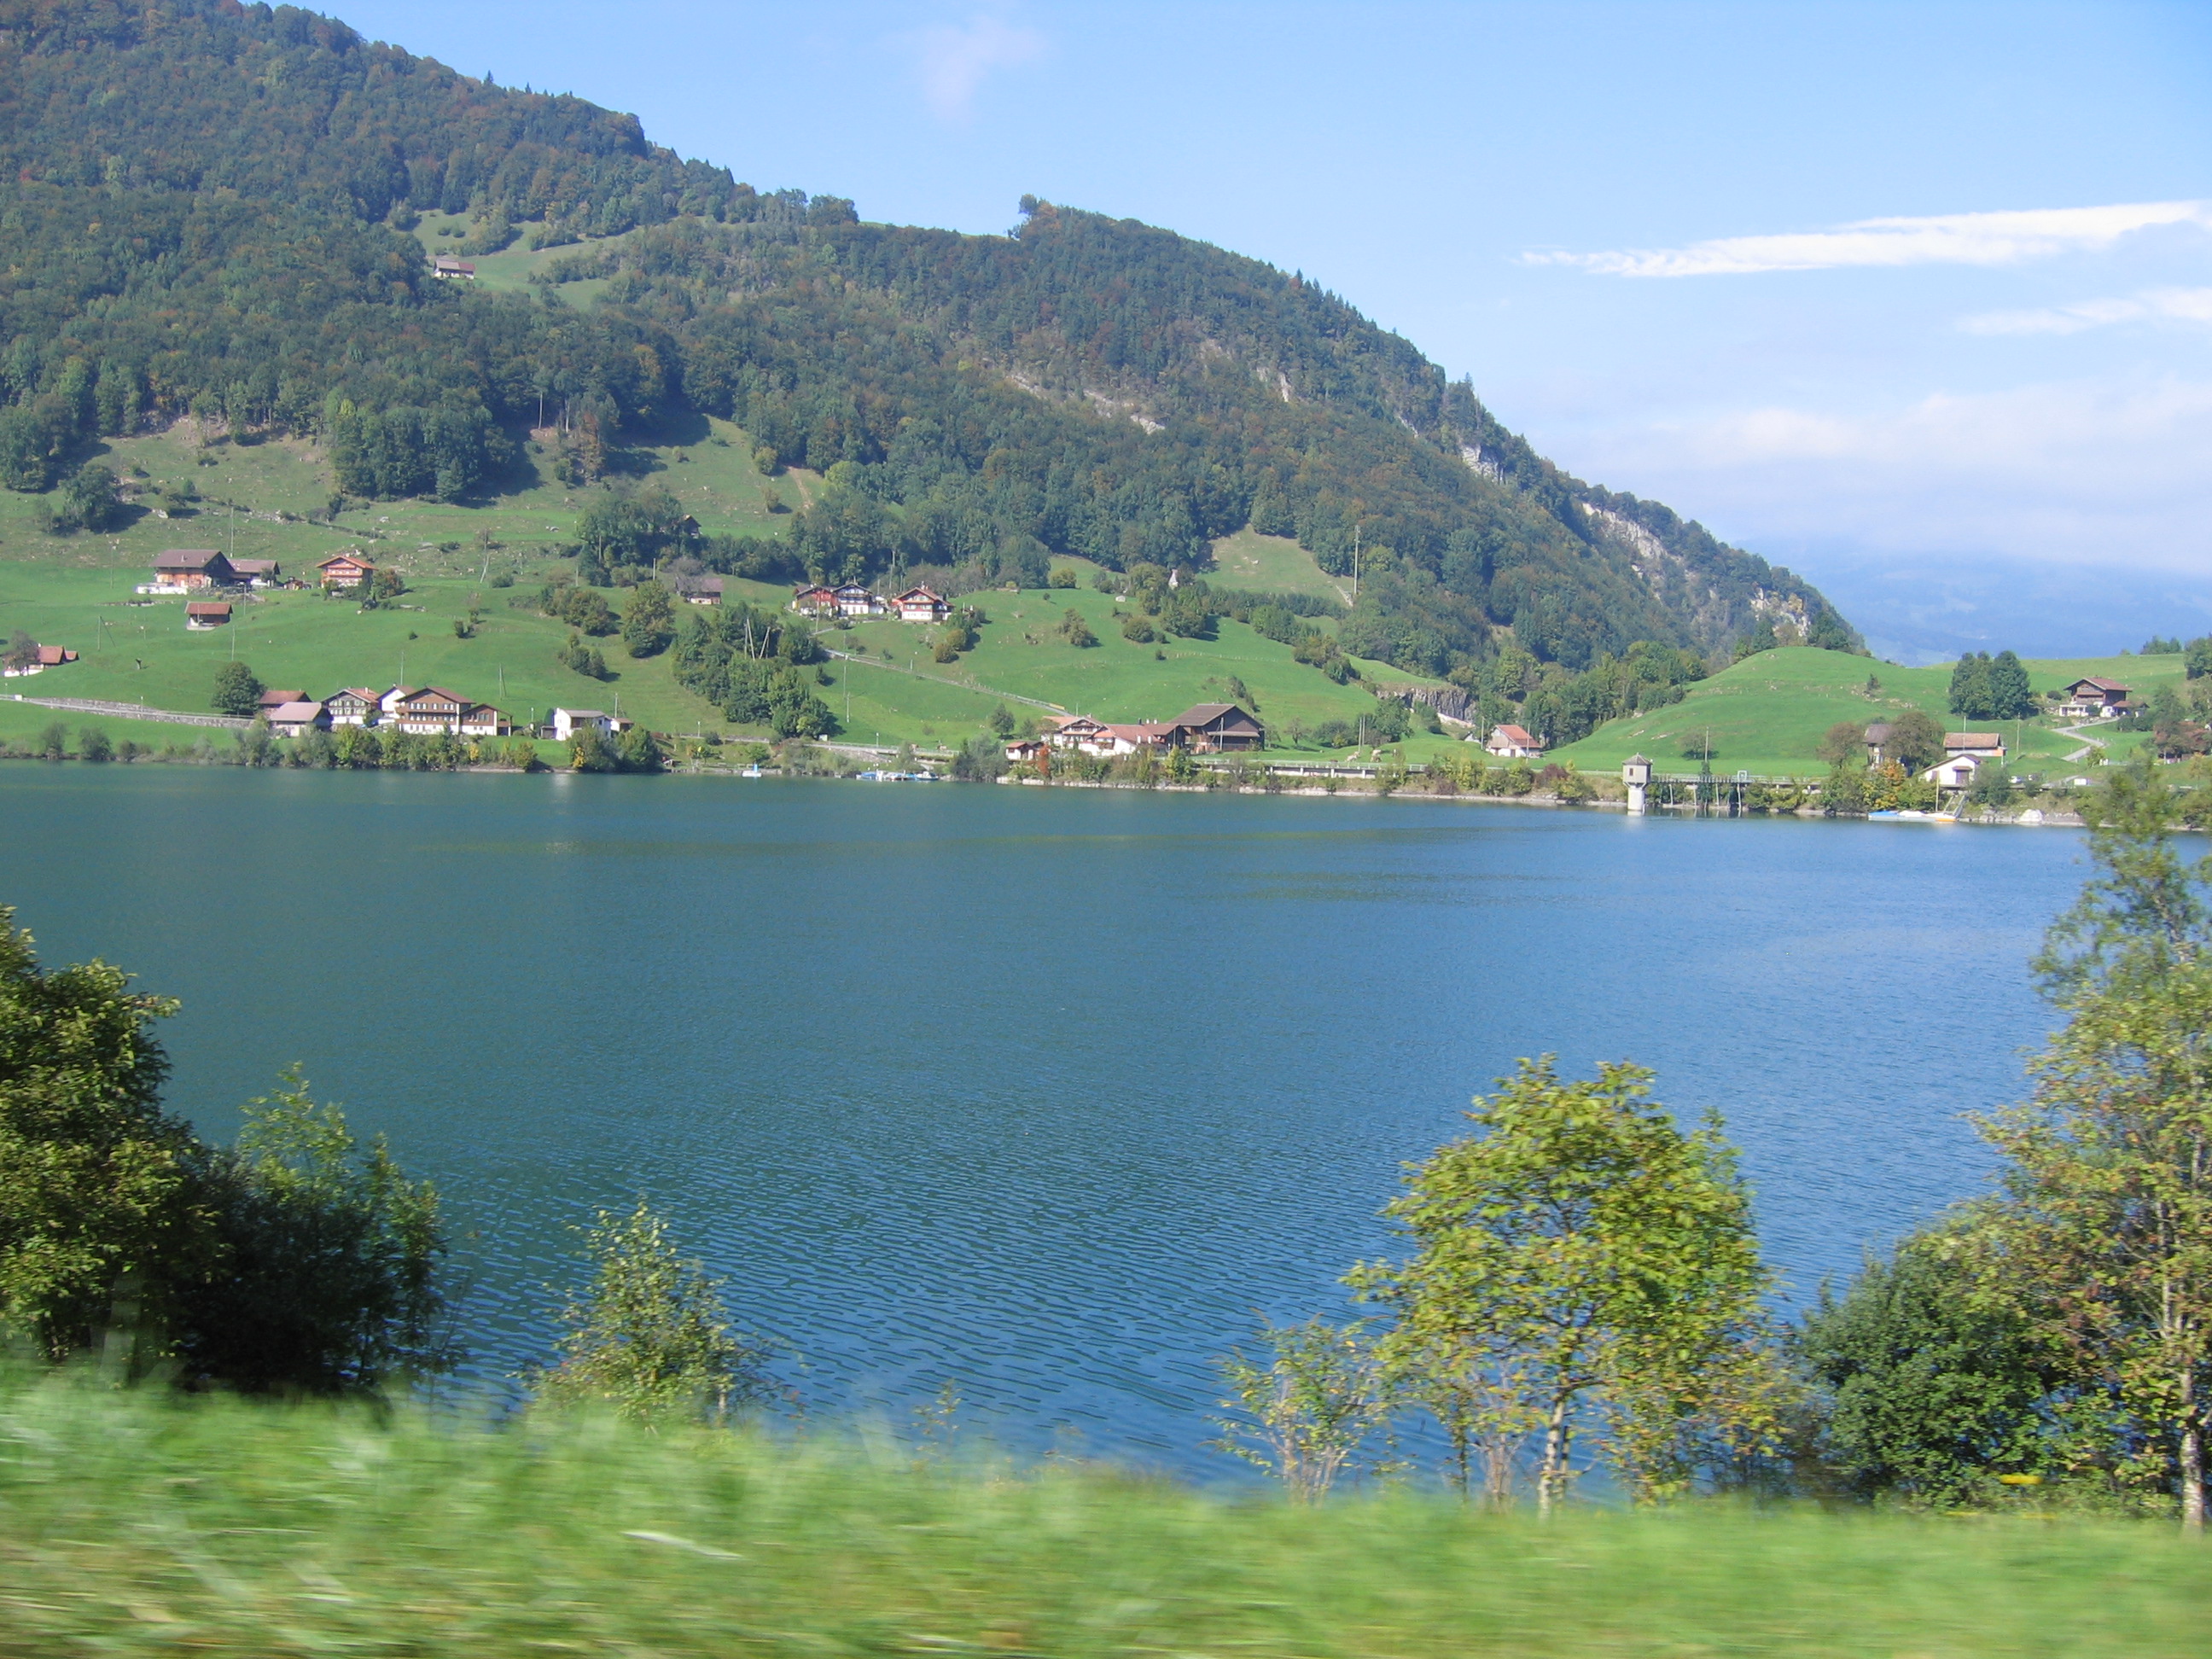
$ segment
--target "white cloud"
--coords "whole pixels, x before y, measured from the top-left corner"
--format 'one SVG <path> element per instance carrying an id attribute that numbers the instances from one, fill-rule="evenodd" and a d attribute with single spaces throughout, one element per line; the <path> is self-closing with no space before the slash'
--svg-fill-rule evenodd
<path id="1" fill-rule="evenodd" d="M 1605 275 L 1662 277 L 1942 264 L 1995 265 L 2107 246 L 2122 237 L 2144 229 L 2182 224 L 2212 229 L 2212 203 L 2203 200 L 1865 220 L 1821 231 L 1712 240 L 1672 250 L 1624 250 L 1590 253 L 1546 252 L 1523 254 L 1523 263 L 1569 264 Z"/>
<path id="2" fill-rule="evenodd" d="M 1959 326 L 1966 332 L 1985 335 L 2071 334 L 2090 329 L 2134 321 L 2172 322 L 2212 325 L 2212 288 L 2150 289 L 2132 296 L 2097 299 L 2053 307 L 1989 313 L 1963 319 Z"/>
<path id="3" fill-rule="evenodd" d="M 975 97 L 985 80 L 995 71 L 1020 67 L 1042 58 L 1048 43 L 1040 32 L 988 14 L 977 14 L 963 25 L 937 24 L 902 37 L 902 43 L 914 53 L 917 75 L 927 105 L 941 121 L 963 122 L 971 116 Z"/>
<path id="4" fill-rule="evenodd" d="M 1551 440 L 1550 453 L 1571 454 L 1575 471 L 1671 502 L 1740 544 L 1796 565 L 1778 550 L 1819 544 L 1878 551 L 2004 555 L 2081 566 L 2160 568 L 2212 576 L 2212 482 L 2201 460 L 2212 448 L 2212 382 L 2168 376 L 2046 382 L 1989 392 L 1933 394 L 1903 405 L 1847 412 L 1777 404 Z"/>

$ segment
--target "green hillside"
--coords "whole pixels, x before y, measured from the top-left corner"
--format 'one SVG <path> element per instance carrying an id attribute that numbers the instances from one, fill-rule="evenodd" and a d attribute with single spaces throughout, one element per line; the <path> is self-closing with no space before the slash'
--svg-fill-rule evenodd
<path id="1" fill-rule="evenodd" d="M 1609 721 L 1583 740 L 1557 750 L 1555 758 L 1572 761 L 1584 770 L 1613 770 L 1632 753 L 1643 752 L 1662 770 L 1694 771 L 1709 736 L 1714 770 L 1771 775 L 1820 775 L 1828 769 L 1815 752 L 1821 737 L 1838 721 L 1873 722 L 1913 707 L 1922 708 L 1950 731 L 1970 724 L 1948 711 L 1950 665 L 1911 669 L 1839 653 L 1799 647 L 1759 653 L 1688 689 L 1682 702 Z M 2143 693 L 2183 680 L 2181 657 L 2029 659 L 2026 664 L 2038 693 L 2089 674 L 2115 678 Z M 2045 720 L 2002 723 L 2013 764 L 2033 773 L 2063 769 L 2086 743 Z M 2130 754 L 2142 736 L 2100 731 L 2113 756 Z M 1868 691 L 1869 676 L 1879 681 L 1878 690 Z"/>
<path id="2" fill-rule="evenodd" d="M 933 568 L 994 587 L 1060 556 L 1111 568 L 1221 563 L 1231 581 L 1340 596 L 1359 569 L 1345 648 L 1409 676 L 1474 675 L 1509 649 L 1573 671 L 1644 639 L 1711 652 L 1788 612 L 1826 643 L 1854 637 L 1814 588 L 1671 512 L 1561 473 L 1415 349 L 1302 276 L 1138 222 L 1025 198 L 1015 232 L 988 237 L 862 222 L 846 199 L 753 186 L 649 143 L 637 119 L 574 99 L 497 87 L 301 10 L 193 0 L 0 0 L 0 559 L 42 551 L 22 539 L 33 505 L 83 516 L 70 483 L 87 462 L 129 463 L 168 480 L 175 458 L 133 453 L 174 429 L 239 441 L 220 460 L 238 480 L 264 456 L 265 510 L 318 513 L 314 479 L 278 479 L 280 454 L 321 444 L 338 489 L 377 506 L 343 522 L 346 533 L 554 545 L 579 493 L 624 486 L 688 443 L 726 572 L 844 578 Z M 429 258 L 446 251 L 477 260 L 474 282 L 433 280 Z M 719 459 L 698 452 L 726 422 L 744 428 L 748 448 Z M 160 533 L 139 523 L 107 550 L 127 554 Z M 747 516 L 770 486 L 793 513 Z M 100 541 L 130 516 L 93 504 Z M 70 559 L 100 562 L 93 532 Z M 743 474 L 755 450 L 773 483 Z"/>

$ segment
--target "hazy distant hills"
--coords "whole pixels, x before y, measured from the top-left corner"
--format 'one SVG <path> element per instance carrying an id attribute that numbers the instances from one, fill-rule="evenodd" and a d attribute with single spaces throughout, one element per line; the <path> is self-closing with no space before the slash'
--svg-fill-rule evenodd
<path id="1" fill-rule="evenodd" d="M 1297 538 L 1328 570 L 1362 576 L 1347 644 L 1414 671 L 1470 671 L 1509 635 L 1541 659 L 1578 668 L 1641 637 L 1715 650 L 1787 617 L 1823 644 L 1858 641 L 1818 591 L 1659 506 L 1562 474 L 1414 349 L 1303 278 L 1146 225 L 1029 201 L 1012 234 L 982 237 L 862 222 L 844 199 L 753 187 L 649 143 L 635 117 L 469 78 L 304 11 L 197 0 L 0 1 L 0 479 L 26 488 L 55 481 L 92 438 L 191 413 L 327 435 L 341 419 L 401 449 L 379 475 L 462 499 L 500 491 L 515 434 L 554 407 L 593 441 L 577 465 L 707 412 L 736 420 L 776 459 L 830 475 L 788 538 L 793 566 L 840 577 L 903 563 L 1030 565 L 1047 550 L 1110 564 L 1204 562 L 1211 541 L 1245 527 Z M 413 215 L 468 214 L 456 256 L 518 245 L 562 250 L 526 294 L 433 280 Z"/>

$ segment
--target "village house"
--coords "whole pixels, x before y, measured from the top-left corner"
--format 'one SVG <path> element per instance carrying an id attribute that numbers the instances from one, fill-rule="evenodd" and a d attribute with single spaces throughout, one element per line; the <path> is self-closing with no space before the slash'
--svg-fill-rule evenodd
<path id="1" fill-rule="evenodd" d="M 26 677 L 38 674 L 51 667 L 58 666 L 78 660 L 79 653 L 75 650 L 56 646 L 36 645 L 32 647 L 27 659 L 18 664 L 13 660 L 0 665 L 0 675 L 9 678 Z"/>
<path id="2" fill-rule="evenodd" d="M 278 561 L 269 559 L 252 559 L 240 558 L 229 561 L 234 574 L 238 580 L 256 587 L 265 587 L 276 585 L 281 578 L 281 566 Z"/>
<path id="3" fill-rule="evenodd" d="M 2067 686 L 2058 712 L 2062 717 L 2075 720 L 2088 720 L 2103 718 L 2122 713 L 2130 702 L 2130 690 L 2121 684 L 2097 677 L 2085 677 Z"/>
<path id="4" fill-rule="evenodd" d="M 1513 759 L 1533 759 L 1540 757 L 1544 750 L 1544 743 L 1517 724 L 1499 724 L 1493 729 L 1484 745 L 1486 752 L 1498 757 Z"/>
<path id="5" fill-rule="evenodd" d="M 1008 742 L 1005 746 L 1006 757 L 1013 764 L 1048 764 L 1051 746 L 1042 739 L 1019 739 Z"/>
<path id="6" fill-rule="evenodd" d="M 594 728 L 607 735 L 616 735 L 631 726 L 634 723 L 603 711 L 589 708 L 568 708 L 556 707 L 550 711 L 546 723 L 555 739 L 565 742 L 572 739 L 579 730 Z"/>
<path id="7" fill-rule="evenodd" d="M 404 699 L 414 695 L 420 688 L 402 685 L 394 687 L 381 694 L 378 700 L 378 711 L 380 718 L 388 719 Z"/>
<path id="8" fill-rule="evenodd" d="M 698 605 L 720 605 L 723 600 L 725 590 L 724 578 L 719 575 L 698 575 L 677 578 L 673 584 L 674 591 L 689 604 Z"/>
<path id="9" fill-rule="evenodd" d="M 514 729 L 513 721 L 494 705 L 477 703 L 470 705 L 462 711 L 455 727 L 458 735 L 467 737 L 493 737 L 510 735 Z"/>
<path id="10" fill-rule="evenodd" d="M 259 694 L 258 703 L 264 714 L 272 714 L 274 710 L 289 703 L 310 701 L 302 689 L 265 689 Z"/>
<path id="11" fill-rule="evenodd" d="M 950 613 L 949 602 L 927 586 L 916 586 L 897 595 L 893 602 L 897 616 L 902 622 L 927 623 L 942 623 Z"/>
<path id="12" fill-rule="evenodd" d="M 210 629 L 228 624 L 232 619 L 232 606 L 227 602 L 187 602 L 185 608 L 186 629 L 192 630 Z"/>
<path id="13" fill-rule="evenodd" d="M 356 553 L 347 552 L 335 555 L 319 562 L 317 567 L 320 585 L 326 589 L 356 588 L 371 579 L 374 569 L 374 564 Z"/>
<path id="14" fill-rule="evenodd" d="M 1948 788 L 1965 788 L 1972 783 L 1984 757 L 1972 753 L 1959 753 L 1921 773 L 1922 781 L 1933 782 Z"/>
<path id="15" fill-rule="evenodd" d="M 382 711 L 383 700 L 388 692 L 363 688 L 347 688 L 333 694 L 325 701 L 325 706 L 333 725 L 363 726 L 374 725 Z"/>
<path id="16" fill-rule="evenodd" d="M 166 550 L 157 554 L 154 565 L 154 580 L 144 591 L 157 592 L 181 592 L 203 591 L 234 585 L 239 580 L 233 566 L 222 552 L 210 550 Z"/>
<path id="17" fill-rule="evenodd" d="M 1867 762 L 1869 767 L 1879 766 L 1886 760 L 1885 750 L 1893 735 L 1893 728 L 1890 722 L 1875 722 L 1866 727 L 1863 737 L 1867 750 Z"/>
<path id="18" fill-rule="evenodd" d="M 884 615 L 889 608 L 884 599 L 863 585 L 854 583 L 842 585 L 835 590 L 835 600 L 837 612 L 845 617 Z"/>
<path id="19" fill-rule="evenodd" d="M 1063 750 L 1079 750 L 1087 752 L 1098 752 L 1097 744 L 1107 730 L 1103 724 L 1086 715 L 1059 715 L 1048 721 L 1045 737 L 1053 747 Z"/>
<path id="20" fill-rule="evenodd" d="M 2007 751 L 2001 732 L 1954 732 L 1944 734 L 1944 746 L 1947 757 L 1970 757 L 1978 760 L 1990 759 L 2002 760 Z"/>
<path id="21" fill-rule="evenodd" d="M 836 590 L 817 583 L 800 586 L 796 592 L 790 608 L 805 615 L 821 617 L 836 616 L 839 611 Z"/>
<path id="22" fill-rule="evenodd" d="M 330 728 L 331 718 L 324 704 L 319 702 L 295 700 L 264 712 L 272 732 L 278 737 L 298 737 L 308 731 Z"/>
<path id="23" fill-rule="evenodd" d="M 434 256 L 432 273 L 436 280 L 474 280 L 477 268 L 474 262 L 449 255 Z"/>
<path id="24" fill-rule="evenodd" d="M 1106 726 L 1097 751 L 1113 757 L 1146 750 L 1156 751 L 1176 745 L 1177 728 L 1171 721 L 1125 724 L 1112 724 Z"/>
<path id="25" fill-rule="evenodd" d="M 464 711 L 471 707 L 471 701 L 443 688 L 429 687 L 411 690 L 392 699 L 386 711 L 386 723 L 411 734 L 426 735 L 454 731 Z"/>
<path id="26" fill-rule="evenodd" d="M 1176 734 L 1170 741 L 1198 752 L 1256 750 L 1265 746 L 1265 729 L 1258 720 L 1236 704 L 1205 703 L 1194 706 L 1166 724 Z"/>

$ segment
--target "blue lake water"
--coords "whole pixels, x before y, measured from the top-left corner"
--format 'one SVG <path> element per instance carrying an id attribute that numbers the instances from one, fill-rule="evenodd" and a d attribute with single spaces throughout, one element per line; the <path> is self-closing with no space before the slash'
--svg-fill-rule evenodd
<path id="1" fill-rule="evenodd" d="M 1799 1299 L 1876 1244 L 1981 1186 L 1988 1164 L 1960 1114 L 2021 1094 L 2021 1054 L 2049 1029 L 2024 963 L 2084 873 L 2075 833 L 1836 823 L 1685 820 L 1440 803 L 714 780 L 307 773 L 11 764 L 0 772 L 0 890 L 51 965 L 100 954 L 185 1004 L 165 1033 L 177 1063 L 171 1100 L 215 1135 L 291 1060 L 443 1188 L 464 1233 L 475 1374 L 501 1378 L 543 1353 L 556 1290 L 577 1278 L 571 1224 L 646 1195 L 722 1277 L 743 1316 L 790 1344 L 811 1407 L 903 1414 L 949 1380 L 998 1437 L 1206 1470 L 1212 1357 L 1270 1316 L 1336 1308 L 1346 1266 L 1389 1247 L 1377 1215 L 1404 1161 L 1460 1133 L 1466 1101 L 1522 1055 L 1552 1050 L 1571 1073 L 1626 1057 L 1658 1070 L 1657 1097 L 1684 1115 L 1718 1108 L 1743 1152 L 1768 1249 Z"/>

